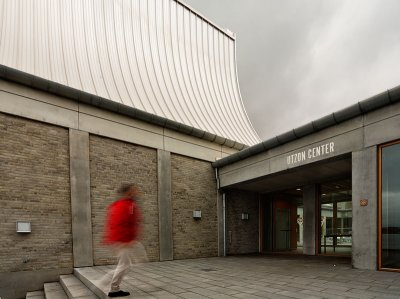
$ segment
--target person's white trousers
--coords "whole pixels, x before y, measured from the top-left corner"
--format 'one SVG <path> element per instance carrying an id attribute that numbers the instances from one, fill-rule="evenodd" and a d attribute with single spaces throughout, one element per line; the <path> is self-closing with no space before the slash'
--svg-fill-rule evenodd
<path id="1" fill-rule="evenodd" d="M 122 280 L 129 270 L 132 265 L 132 263 L 129 252 L 130 250 L 130 246 L 122 246 L 122 245 L 115 248 L 116 255 L 118 259 L 118 263 L 113 275 L 111 282 L 110 292 L 119 291 L 120 289 L 120 285 L 122 281 Z"/>

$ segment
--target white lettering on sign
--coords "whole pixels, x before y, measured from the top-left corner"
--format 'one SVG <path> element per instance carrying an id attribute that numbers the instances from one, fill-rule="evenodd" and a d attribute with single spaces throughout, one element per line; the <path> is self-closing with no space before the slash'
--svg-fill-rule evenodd
<path id="1" fill-rule="evenodd" d="M 329 154 L 334 152 L 334 146 L 335 146 L 334 142 L 330 142 L 325 144 L 324 144 L 299 152 L 287 156 L 287 164 L 289 165 L 299 163 L 303 161 L 308 160 L 322 156 Z"/>

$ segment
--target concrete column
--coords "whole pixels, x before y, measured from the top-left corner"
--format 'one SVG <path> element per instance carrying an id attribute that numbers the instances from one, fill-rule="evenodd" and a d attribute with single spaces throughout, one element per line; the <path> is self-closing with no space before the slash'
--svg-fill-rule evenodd
<path id="1" fill-rule="evenodd" d="M 93 266 L 92 226 L 91 217 L 90 182 L 89 155 L 89 133 L 71 129 L 69 131 L 70 157 L 70 173 L 71 195 L 72 234 L 73 236 L 73 253 L 74 267 L 78 267 Z"/>
<path id="2" fill-rule="evenodd" d="M 317 214 L 318 210 L 316 207 L 317 189 L 316 185 L 308 185 L 303 187 L 303 254 L 308 255 L 316 255 L 316 220 L 318 219 Z"/>
<path id="3" fill-rule="evenodd" d="M 377 149 L 376 146 L 352 153 L 352 241 L 352 261 L 353 267 L 361 269 L 369 269 L 373 270 L 377 269 L 377 207 L 378 203 L 377 184 Z M 360 199 L 368 200 L 367 206 L 360 206 Z"/>
<path id="4" fill-rule="evenodd" d="M 173 252 L 172 219 L 171 187 L 171 156 L 170 152 L 158 149 L 157 153 L 158 159 L 158 196 L 159 218 L 159 237 L 160 257 L 160 261 L 173 260 Z"/>
<path id="5" fill-rule="evenodd" d="M 225 235 L 224 216 L 223 195 L 222 193 L 217 192 L 217 207 L 218 227 L 218 256 L 224 256 L 225 252 L 225 242 L 224 244 Z"/>

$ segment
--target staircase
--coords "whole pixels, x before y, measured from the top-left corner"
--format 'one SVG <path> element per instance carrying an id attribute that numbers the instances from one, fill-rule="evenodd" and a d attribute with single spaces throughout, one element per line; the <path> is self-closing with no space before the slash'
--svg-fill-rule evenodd
<path id="1" fill-rule="evenodd" d="M 106 294 L 87 279 L 83 277 L 89 285 L 89 287 L 87 286 L 79 279 L 75 275 L 71 274 L 72 275 L 61 275 L 59 282 L 45 283 L 44 286 L 44 291 L 27 292 L 26 299 L 72 299 L 76 298 L 83 299 L 90 299 L 107 298 Z M 79 269 L 75 269 L 74 272 L 75 274 L 79 275 Z M 91 291 L 90 286 L 92 286 L 92 288 L 97 294 Z"/>

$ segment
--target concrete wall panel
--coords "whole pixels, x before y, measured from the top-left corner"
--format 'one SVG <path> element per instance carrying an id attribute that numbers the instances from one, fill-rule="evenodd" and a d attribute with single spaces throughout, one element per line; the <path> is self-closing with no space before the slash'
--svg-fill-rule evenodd
<path id="1" fill-rule="evenodd" d="M 345 135 L 354 131 L 358 131 L 362 126 L 362 122 L 363 118 L 361 116 L 354 119 L 344 122 L 340 124 L 304 137 L 271 149 L 262 153 L 223 167 L 220 170 L 221 175 L 238 169 L 242 169 L 248 165 L 253 165 L 260 163 L 268 159 L 272 159 L 285 156 L 290 153 L 298 152 L 313 145 L 322 144 L 334 138 Z"/>
<path id="2" fill-rule="evenodd" d="M 211 149 L 209 147 L 205 147 L 194 143 L 190 143 L 180 140 L 168 137 L 165 137 L 164 142 L 164 147 L 166 151 L 169 151 L 174 153 L 191 157 L 211 162 L 215 162 L 216 158 L 221 156 L 221 152 L 217 150 Z"/>
<path id="3" fill-rule="evenodd" d="M 375 123 L 371 123 L 371 124 L 365 127 L 365 146 L 367 147 L 388 142 L 395 140 L 400 138 L 400 115 L 396 115 L 389 118 L 384 119 L 381 121 Z"/>
<path id="4" fill-rule="evenodd" d="M 162 150 L 158 150 L 157 152 L 158 164 L 157 162 L 158 172 L 158 194 L 159 216 L 159 233 L 160 255 L 160 261 L 173 260 L 173 238 L 172 234 L 173 230 L 172 223 L 172 214 L 171 191 L 171 153 Z"/>
<path id="5" fill-rule="evenodd" d="M 68 99 L 43 91 L 36 89 L 31 88 L 20 84 L 7 81 L 0 79 L 0 90 L 11 94 L 18 95 L 25 98 L 34 100 L 64 108 L 68 110 L 78 111 L 78 102 Z"/>
<path id="6" fill-rule="evenodd" d="M 151 124 L 126 116 L 117 114 L 113 112 L 105 110 L 100 109 L 96 107 L 80 103 L 79 106 L 79 111 L 81 114 L 85 114 L 93 116 L 99 118 L 103 119 L 108 120 L 117 124 L 125 125 L 131 127 L 154 133 L 161 135 L 163 134 L 163 128 L 155 125 Z"/>
<path id="7" fill-rule="evenodd" d="M 367 126 L 371 124 L 373 124 L 392 117 L 400 115 L 400 102 L 398 102 L 391 105 L 386 106 L 374 111 L 368 113 L 364 115 L 364 125 Z"/>
<path id="8" fill-rule="evenodd" d="M 261 160 L 260 158 L 262 154 L 258 155 L 259 162 L 253 162 L 252 158 L 237 162 L 243 167 L 228 171 L 224 168 L 220 170 L 221 187 L 225 187 L 237 183 L 258 178 L 264 176 L 276 173 L 315 162 L 321 161 L 325 159 L 343 155 L 362 148 L 364 139 L 363 133 L 363 129 L 357 129 L 325 140 L 308 144 L 306 147 L 296 149 L 296 151 L 286 152 L 282 149 L 284 153 L 271 157 L 271 153 L 267 152 L 264 155 L 271 158 Z M 313 148 L 320 147 L 323 146 L 329 149 L 329 153 L 317 156 L 313 152 Z M 296 155 L 303 154 L 299 161 L 288 163 L 288 157 L 292 155 Z M 332 142 L 335 146 L 330 147 Z M 276 148 L 274 152 L 278 152 Z"/>
<path id="9" fill-rule="evenodd" d="M 270 160 L 264 160 L 264 161 L 254 164 L 249 165 L 248 167 L 244 167 L 240 169 L 222 174 L 219 175 L 220 181 L 220 186 L 223 187 L 227 186 L 244 181 L 263 176 L 267 173 L 270 173 Z"/>
<path id="10" fill-rule="evenodd" d="M 376 270 L 377 266 L 377 207 L 378 203 L 377 188 L 377 147 L 371 147 L 361 151 L 353 152 L 352 157 L 352 205 L 353 211 L 352 234 L 353 247 L 352 248 L 352 263 L 355 268 Z M 361 206 L 360 203 L 361 198 L 368 200 L 368 206 Z"/>
<path id="11" fill-rule="evenodd" d="M 90 181 L 89 156 L 89 133 L 75 130 L 69 130 L 70 160 L 70 171 L 71 193 L 71 210 L 73 242 L 74 267 L 82 267 L 93 266 L 92 228 L 91 217 Z"/>
<path id="12" fill-rule="evenodd" d="M 316 255 L 316 222 L 318 210 L 316 205 L 317 191 L 316 185 L 307 185 L 309 186 L 304 186 L 303 191 L 303 220 L 304 218 L 303 227 L 303 254 L 308 255 Z"/>
<path id="13" fill-rule="evenodd" d="M 79 126 L 80 130 L 89 132 L 90 133 L 133 143 L 154 148 L 163 148 L 163 136 L 152 132 L 142 130 L 137 128 L 92 116 L 84 114 L 80 114 L 79 121 Z"/>
<path id="14" fill-rule="evenodd" d="M 166 137 L 170 137 L 172 139 L 179 140 L 189 144 L 194 144 L 219 152 L 221 152 L 221 145 L 214 143 L 212 143 L 206 140 L 197 138 L 193 136 L 188 135 L 184 135 L 180 133 L 166 128 L 165 130 L 164 128 L 164 134 Z M 237 150 L 233 149 L 231 149 L 235 152 L 237 152 Z M 215 158 L 214 156 L 214 160 L 215 162 Z"/>
<path id="15" fill-rule="evenodd" d="M 78 114 L 73 110 L 67 109 L 64 107 L 55 105 L 14 94 L 8 92 L 0 91 L 0 111 L 6 113 L 44 122 L 65 127 L 74 128 L 78 128 Z"/>
<path id="16" fill-rule="evenodd" d="M 221 153 L 222 151 L 221 156 L 221 158 L 223 158 L 230 155 L 235 153 L 239 151 L 238 150 L 231 148 L 223 146 L 222 145 Z"/>

